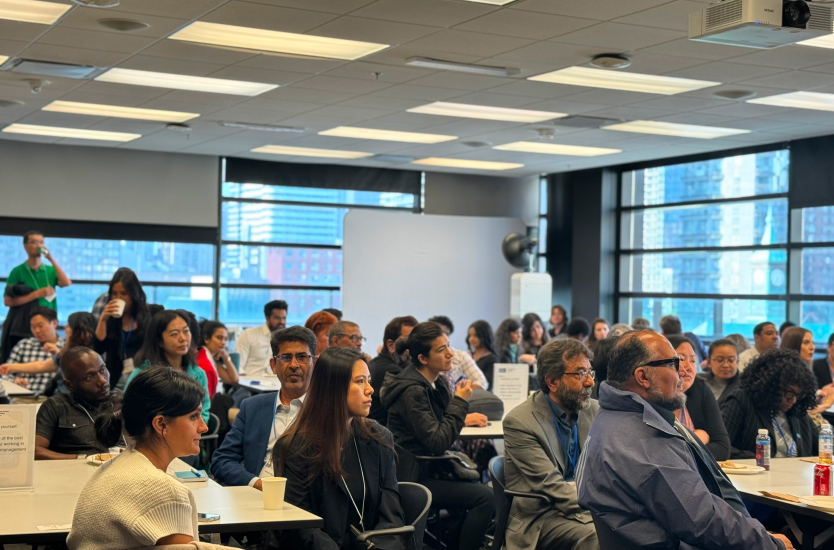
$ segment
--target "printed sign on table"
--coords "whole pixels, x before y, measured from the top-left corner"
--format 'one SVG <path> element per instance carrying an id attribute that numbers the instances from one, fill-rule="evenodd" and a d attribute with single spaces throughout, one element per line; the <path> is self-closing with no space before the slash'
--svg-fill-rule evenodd
<path id="1" fill-rule="evenodd" d="M 10 490 L 33 489 L 34 454 L 36 413 L 36 405 L 0 405 L 0 490 Z"/>
<path id="2" fill-rule="evenodd" d="M 529 366 L 526 364 L 495 364 L 493 374 L 493 393 L 503 401 L 504 405 L 504 417 L 510 411 L 521 403 L 525 402 L 528 396 L 529 380 Z"/>

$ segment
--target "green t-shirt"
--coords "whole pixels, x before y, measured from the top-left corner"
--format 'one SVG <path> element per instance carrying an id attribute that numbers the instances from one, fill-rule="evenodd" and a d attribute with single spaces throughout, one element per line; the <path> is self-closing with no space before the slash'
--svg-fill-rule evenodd
<path id="1" fill-rule="evenodd" d="M 49 286 L 57 288 L 58 279 L 56 271 L 54 267 L 50 265 L 42 264 L 38 270 L 33 269 L 25 262 L 13 268 L 6 281 L 7 289 L 15 284 L 22 283 L 36 290 Z M 57 310 L 57 298 L 50 302 L 43 298 L 38 298 L 38 305 Z"/>

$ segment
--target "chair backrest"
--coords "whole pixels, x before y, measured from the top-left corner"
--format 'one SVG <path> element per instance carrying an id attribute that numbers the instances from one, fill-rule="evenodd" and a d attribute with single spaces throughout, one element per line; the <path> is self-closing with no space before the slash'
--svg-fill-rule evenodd
<path id="1" fill-rule="evenodd" d="M 600 550 L 640 550 L 641 547 L 630 542 L 614 532 L 610 527 L 602 521 L 592 512 L 591 514 L 596 531 L 599 544 Z"/>
<path id="2" fill-rule="evenodd" d="M 419 484 L 406 482 L 402 482 L 398 484 L 401 505 L 404 513 L 404 520 L 406 524 L 414 526 L 414 547 L 418 550 L 422 549 L 422 543 L 432 499 L 431 493 L 427 488 Z"/>
<path id="3" fill-rule="evenodd" d="M 207 435 L 216 435 L 220 428 L 220 424 L 219 417 L 213 413 L 210 412 L 209 417 L 209 421 L 207 425 L 208 429 Z"/>
<path id="4" fill-rule="evenodd" d="M 491 548 L 493 550 L 501 550 L 504 544 L 505 533 L 511 505 L 511 499 L 505 497 L 504 457 L 496 456 L 491 459 L 488 464 L 488 468 L 491 480 L 496 506 L 496 522 L 494 536 Z"/>
<path id="5" fill-rule="evenodd" d="M 418 481 L 420 472 L 420 464 L 414 454 L 397 444 L 395 444 L 395 450 L 398 456 L 397 469 L 397 479 L 400 483 L 405 482 L 414 483 Z"/>

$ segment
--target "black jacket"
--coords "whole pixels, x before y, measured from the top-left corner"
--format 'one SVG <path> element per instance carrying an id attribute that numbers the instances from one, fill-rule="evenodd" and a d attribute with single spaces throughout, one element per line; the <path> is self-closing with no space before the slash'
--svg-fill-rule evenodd
<path id="1" fill-rule="evenodd" d="M 827 357 L 814 360 L 812 366 L 813 372 L 817 382 L 818 388 L 821 388 L 833 382 L 830 368 L 828 362 Z"/>
<path id="2" fill-rule="evenodd" d="M 493 388 L 493 384 L 494 366 L 498 359 L 497 355 L 494 353 L 490 353 L 490 354 L 483 356 L 475 362 L 479 368 L 484 374 L 489 384 L 489 389 Z"/>
<path id="3" fill-rule="evenodd" d="M 380 395 L 386 374 L 390 373 L 397 374 L 404 368 L 390 352 L 384 346 L 379 355 L 370 361 L 369 370 L 371 374 L 371 385 L 374 390 L 369 418 L 375 420 L 384 426 L 387 425 L 388 414 L 386 409 L 382 404 L 380 400 Z"/>
<path id="4" fill-rule="evenodd" d="M 5 363 L 16 343 L 23 339 L 32 337 L 30 326 L 29 318 L 33 310 L 39 306 L 38 300 L 34 300 L 26 304 L 20 306 L 9 308 L 6 318 L 2 326 L 2 339 L 0 342 L 0 364 Z M 11 298 L 25 296 L 33 292 L 32 288 L 22 283 L 18 283 L 10 287 L 6 287 L 5 294 Z"/>
<path id="5" fill-rule="evenodd" d="M 776 436 L 771 415 L 769 411 L 756 408 L 746 390 L 740 388 L 727 398 L 721 406 L 721 410 L 725 425 L 730 438 L 731 448 L 731 458 L 755 458 L 755 451 L 756 439 L 759 429 L 767 429 L 771 440 L 771 457 L 776 455 Z M 793 438 L 796 444 L 799 457 L 818 456 L 818 430 L 809 416 L 803 411 L 797 414 L 793 407 L 787 414 Z"/>
<path id="6" fill-rule="evenodd" d="M 728 383 L 717 400 L 719 407 L 721 407 L 726 399 L 739 388 L 740 380 L 740 372 L 736 372 L 738 373 L 732 378 L 728 380 Z M 715 378 L 712 372 L 708 371 L 707 372 L 699 373 L 695 377 L 702 379 L 706 384 L 708 386 Z M 706 387 L 707 391 L 712 391 L 709 387 Z"/>
<path id="7" fill-rule="evenodd" d="M 717 461 L 727 460 L 730 456 L 730 439 L 724 424 L 719 407 L 712 393 L 704 380 L 696 377 L 692 385 L 686 392 L 687 399 L 686 407 L 695 428 L 706 431 L 710 438 L 710 442 L 705 446 Z"/>
<path id="8" fill-rule="evenodd" d="M 283 468 L 283 477 L 287 478 L 285 497 L 287 502 L 322 518 L 324 523 L 322 527 L 283 531 L 281 548 L 320 550 L 350 549 L 354 538 L 346 535 L 349 529 L 348 518 L 357 516 L 345 486 L 341 480 L 334 482 L 322 475 L 312 478 L 314 465 L 309 458 L 298 453 L 304 442 L 299 436 L 290 442 L 283 438 L 280 444 L 289 446 Z M 389 447 L 372 440 L 358 439 L 357 443 L 367 489 L 364 507 L 364 525 L 367 530 L 377 530 L 404 526 L 404 516 L 399 497 L 396 473 L 396 459 L 391 432 L 376 424 L 375 429 L 380 430 Z M 351 466 L 346 459 L 348 453 L 355 453 L 351 438 L 342 454 L 345 477 L 361 475 L 358 466 Z M 377 548 L 396 550 L 403 548 L 402 539 L 395 537 L 387 537 L 373 540 Z M 354 493 L 357 506 L 361 509 L 361 494 Z"/>
<path id="9" fill-rule="evenodd" d="M 452 394 L 448 383 L 443 375 L 438 377 L 433 388 L 426 378 L 416 370 L 415 366 L 409 366 L 397 375 L 391 374 L 387 375 L 381 392 L 382 405 L 388 409 L 388 427 L 391 431 L 397 444 L 415 455 L 430 455 L 439 456 L 451 448 L 464 426 L 466 416 L 469 410 L 469 402 Z"/>

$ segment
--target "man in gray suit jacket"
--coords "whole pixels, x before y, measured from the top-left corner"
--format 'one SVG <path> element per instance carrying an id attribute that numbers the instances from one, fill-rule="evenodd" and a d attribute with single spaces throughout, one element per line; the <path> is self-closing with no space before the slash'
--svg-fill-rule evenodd
<path id="1" fill-rule="evenodd" d="M 514 498 L 505 537 L 508 550 L 536 549 L 545 550 L 599 550 L 599 544 L 590 513 L 578 505 L 574 476 L 585 439 L 599 408 L 598 402 L 591 397 L 595 377 L 590 362 L 592 355 L 589 349 L 577 340 L 556 340 L 545 345 L 538 354 L 538 376 L 541 389 L 504 417 L 506 486 L 508 490 L 536 493 L 549 497 L 547 502 L 529 498 Z"/>

